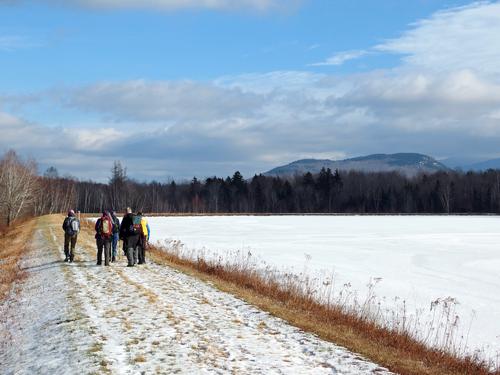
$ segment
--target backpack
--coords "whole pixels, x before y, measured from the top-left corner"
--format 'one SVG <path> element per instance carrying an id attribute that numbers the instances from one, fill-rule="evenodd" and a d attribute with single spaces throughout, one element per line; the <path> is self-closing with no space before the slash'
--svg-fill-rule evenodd
<path id="1" fill-rule="evenodd" d="M 119 219 L 115 216 L 112 217 L 113 223 L 113 233 L 119 233 L 120 231 L 120 223 Z"/>
<path id="2" fill-rule="evenodd" d="M 135 216 L 134 214 L 132 222 L 133 220 L 132 230 L 133 234 L 142 234 L 142 226 L 141 222 L 142 220 L 142 216 L 136 215 Z"/>
<path id="3" fill-rule="evenodd" d="M 104 237 L 111 237 L 111 236 L 113 232 L 113 225 L 112 221 L 109 216 L 105 215 L 101 217 L 100 226 L 100 234 Z"/>
<path id="4" fill-rule="evenodd" d="M 77 221 L 75 217 L 67 217 L 65 220 L 65 226 L 64 224 L 65 229 L 65 233 L 69 235 L 69 236 L 73 236 L 79 232 L 79 224 L 78 219 Z"/>
<path id="5" fill-rule="evenodd" d="M 75 218 L 73 218 L 73 220 L 71 222 L 71 228 L 75 234 L 79 233 L 80 229 L 80 225 L 79 221 Z"/>

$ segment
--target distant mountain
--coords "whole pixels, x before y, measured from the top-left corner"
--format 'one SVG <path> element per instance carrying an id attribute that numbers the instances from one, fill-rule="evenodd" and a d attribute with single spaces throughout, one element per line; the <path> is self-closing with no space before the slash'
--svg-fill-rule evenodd
<path id="1" fill-rule="evenodd" d="M 472 164 L 461 166 L 460 168 L 465 171 L 470 171 L 468 170 L 477 171 L 482 171 L 490 169 L 500 169 L 500 158 L 498 158 Z"/>
<path id="2" fill-rule="evenodd" d="M 425 172 L 430 173 L 450 169 L 430 156 L 416 153 L 398 153 L 396 154 L 376 154 L 337 161 L 331 160 L 306 159 L 295 161 L 289 164 L 275 168 L 265 173 L 265 175 L 276 176 L 303 174 L 307 172 L 318 173 L 324 167 L 333 170 L 337 169 L 345 171 L 350 170 L 369 172 L 374 172 L 397 171 L 408 176 L 413 176 L 421 172 Z"/>

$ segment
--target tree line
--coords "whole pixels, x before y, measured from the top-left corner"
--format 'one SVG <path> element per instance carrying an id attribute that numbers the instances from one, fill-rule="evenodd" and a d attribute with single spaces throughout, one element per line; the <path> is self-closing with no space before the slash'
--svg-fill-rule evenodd
<path id="1" fill-rule="evenodd" d="M 149 213 L 231 213 L 282 214 L 312 213 L 391 214 L 473 214 L 500 214 L 500 170 L 473 172 L 445 171 L 409 177 L 396 172 L 382 172 L 372 173 L 323 169 L 317 174 L 307 173 L 286 178 L 261 175 L 246 179 L 238 172 L 225 178 L 211 177 L 201 180 L 195 177 L 191 181 L 149 182 L 139 182 L 129 178 L 126 169 L 118 161 L 113 164 L 108 183 L 83 181 L 70 177 L 61 177 L 53 166 L 42 175 L 37 175 L 36 164 L 33 160 L 24 161 L 13 151 L 8 151 L 0 161 L 0 214 L 7 224 L 25 214 L 36 216 L 64 212 L 71 208 L 86 213 L 100 212 L 105 209 L 121 211 L 128 206 Z"/>

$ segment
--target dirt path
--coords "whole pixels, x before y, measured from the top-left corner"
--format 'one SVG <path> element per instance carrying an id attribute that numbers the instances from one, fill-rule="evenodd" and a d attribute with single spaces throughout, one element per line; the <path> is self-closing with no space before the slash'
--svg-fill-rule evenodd
<path id="1" fill-rule="evenodd" d="M 7 333 L 0 338 L 0 374 L 31 373 L 58 374 L 79 373 L 146 374 L 154 373 L 217 374 L 385 374 L 389 372 L 344 349 L 300 331 L 228 294 L 220 292 L 209 285 L 167 267 L 150 263 L 128 269 L 124 258 L 110 267 L 96 267 L 93 243 L 89 236 L 81 236 L 77 249 L 76 263 L 72 264 L 63 263 L 62 236 L 59 222 L 54 217 L 42 219 L 35 235 L 33 251 L 25 258 L 22 266 L 27 269 L 29 276 L 12 298 L 0 306 L 1 321 L 0 330 Z"/>

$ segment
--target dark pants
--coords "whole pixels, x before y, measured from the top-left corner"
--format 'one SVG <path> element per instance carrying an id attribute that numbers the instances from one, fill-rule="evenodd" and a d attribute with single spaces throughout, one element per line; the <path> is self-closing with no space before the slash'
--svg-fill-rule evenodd
<path id="1" fill-rule="evenodd" d="M 117 254 L 117 246 L 119 239 L 119 234 L 115 232 L 111 238 L 112 253 L 111 251 L 112 257 L 116 258 Z"/>
<path id="2" fill-rule="evenodd" d="M 138 247 L 138 264 L 144 264 L 145 262 L 145 247 L 143 243 L 140 243 Z"/>
<path id="3" fill-rule="evenodd" d="M 97 240 L 96 238 L 97 252 L 97 264 L 100 265 L 102 264 L 102 254 L 104 250 L 105 265 L 109 267 L 109 263 L 111 255 L 111 239 L 109 238 L 104 239 L 102 238 L 98 238 Z"/>
<path id="4" fill-rule="evenodd" d="M 140 238 L 139 235 L 134 235 L 132 236 L 126 237 L 124 241 L 124 247 L 126 251 L 128 266 L 134 266 L 137 262 L 138 264 L 138 250 L 139 242 Z"/>
<path id="5" fill-rule="evenodd" d="M 78 235 L 77 234 L 72 236 L 66 233 L 65 232 L 64 241 L 64 251 L 66 259 L 72 262 L 74 258 L 74 252 L 76 245 Z"/>
<path id="6" fill-rule="evenodd" d="M 147 247 L 147 241 L 145 237 L 146 236 L 141 236 L 140 239 L 138 246 L 139 246 L 138 253 L 138 258 L 139 264 L 145 264 L 145 254 Z"/>

